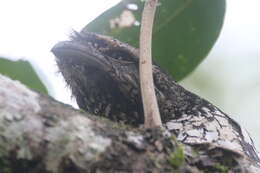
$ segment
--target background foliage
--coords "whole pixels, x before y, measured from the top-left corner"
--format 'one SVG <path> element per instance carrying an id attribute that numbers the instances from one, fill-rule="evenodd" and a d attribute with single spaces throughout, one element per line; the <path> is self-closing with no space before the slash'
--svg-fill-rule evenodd
<path id="1" fill-rule="evenodd" d="M 46 88 L 42 82 L 41 81 L 37 74 L 30 63 L 30 62 L 24 60 L 12 61 L 7 59 L 1 58 L 0 59 L 0 73 L 4 75 L 8 76 L 13 79 L 18 80 L 30 88 L 40 92 L 46 94 L 48 93 Z"/>
<path id="2" fill-rule="evenodd" d="M 219 35 L 223 23 L 225 11 L 225 0 L 160 0 L 160 4 L 157 9 L 153 35 L 153 56 L 156 61 L 160 65 L 174 76 L 175 80 L 179 81 L 196 68 L 199 63 L 203 60 L 211 49 Z M 95 32 L 106 35 L 109 35 L 138 48 L 139 42 L 139 25 L 136 25 L 140 20 L 144 2 L 139 0 L 122 0 L 119 4 L 108 10 L 87 25 L 84 30 Z M 134 19 L 133 24 L 128 26 L 116 26 L 111 27 L 111 23 L 117 19 L 122 20 L 124 12 L 128 11 L 133 15 Z M 126 20 L 130 20 L 126 16 Z M 130 8 L 133 6 L 137 8 Z"/>

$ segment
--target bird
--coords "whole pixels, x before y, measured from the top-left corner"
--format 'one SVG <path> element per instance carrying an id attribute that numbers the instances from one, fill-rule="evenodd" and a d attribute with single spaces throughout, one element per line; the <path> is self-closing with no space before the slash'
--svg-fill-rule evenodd
<path id="1" fill-rule="evenodd" d="M 57 65 L 66 82 L 71 89 L 73 95 L 76 99 L 78 106 L 85 111 L 97 116 L 105 117 L 113 121 L 127 124 L 134 127 L 139 127 L 144 123 L 143 106 L 141 96 L 139 77 L 139 50 L 125 43 L 111 37 L 83 30 L 80 32 L 74 32 L 69 40 L 58 43 L 51 49 L 56 58 Z M 163 126 L 168 131 L 176 136 L 177 140 L 183 143 L 192 145 L 201 144 L 207 144 L 214 147 L 224 148 L 244 156 L 260 167 L 260 158 L 253 141 L 248 132 L 229 116 L 211 103 L 181 86 L 164 70 L 154 61 L 152 66 L 155 90 Z"/>

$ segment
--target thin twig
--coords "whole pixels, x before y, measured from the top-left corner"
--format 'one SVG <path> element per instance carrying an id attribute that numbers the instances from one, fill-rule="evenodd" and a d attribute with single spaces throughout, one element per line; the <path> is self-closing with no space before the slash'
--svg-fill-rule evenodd
<path id="1" fill-rule="evenodd" d="M 155 93 L 154 86 L 152 70 L 152 48 L 151 50 L 152 44 L 152 32 L 154 17 L 158 0 L 146 0 L 143 11 L 142 16 L 140 36 L 140 60 L 139 64 L 140 76 L 140 81 L 142 97 L 144 110 L 145 119 L 145 123 L 144 123 L 146 128 L 159 127 L 163 126 L 162 125 L 162 124 Z"/>

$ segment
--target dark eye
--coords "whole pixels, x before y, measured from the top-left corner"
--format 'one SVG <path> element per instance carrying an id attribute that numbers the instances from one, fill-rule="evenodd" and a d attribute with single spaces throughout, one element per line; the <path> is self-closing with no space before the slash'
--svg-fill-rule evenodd
<path id="1" fill-rule="evenodd" d="M 97 108 L 95 109 L 94 110 L 94 114 L 98 114 L 99 110 Z"/>
<path id="2" fill-rule="evenodd" d="M 104 52 L 105 55 L 116 60 L 124 61 L 133 62 L 133 63 L 136 62 L 136 58 L 128 51 L 124 50 L 115 49 L 113 50 L 108 50 Z"/>

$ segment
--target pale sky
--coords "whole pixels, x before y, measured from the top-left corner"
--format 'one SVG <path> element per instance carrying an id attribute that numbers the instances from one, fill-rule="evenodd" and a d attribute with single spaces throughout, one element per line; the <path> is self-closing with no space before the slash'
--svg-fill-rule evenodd
<path id="1" fill-rule="evenodd" d="M 69 91 L 64 91 L 64 87 L 65 85 L 60 77 L 56 72 L 58 71 L 55 65 L 54 57 L 50 51 L 53 46 L 59 41 L 67 40 L 72 30 L 79 31 L 89 22 L 104 11 L 118 2 L 118 0 L 97 0 L 93 1 L 87 0 L 22 0 L 0 0 L 0 55 L 4 55 L 16 59 L 21 57 L 33 61 L 33 63 L 41 69 L 47 78 L 48 88 L 52 91 L 51 94 L 57 99 L 63 102 L 70 103 L 71 99 Z"/>
<path id="2" fill-rule="evenodd" d="M 65 90 L 65 85 L 60 76 L 56 73 L 57 69 L 55 65 L 54 57 L 49 50 L 59 41 L 67 40 L 72 30 L 80 31 L 84 26 L 102 12 L 118 2 L 118 0 L 34 0 L 0 0 L 0 55 L 11 57 L 14 59 L 21 58 L 28 59 L 41 69 L 46 79 L 52 96 L 61 101 L 67 103 L 71 103 L 71 99 L 69 89 Z M 240 116 L 236 119 L 250 130 L 256 139 L 257 143 L 260 149 L 260 135 L 255 129 L 260 129 L 260 112 L 259 108 L 260 92 L 260 60 L 259 62 L 260 54 L 260 0 L 227 0 L 227 11 L 225 23 L 221 34 L 215 46 L 206 61 L 201 64 L 198 71 L 212 71 L 212 77 L 222 81 L 226 93 L 220 96 L 225 100 L 221 103 L 213 103 L 218 105 L 226 112 Z M 187 87 L 200 94 L 200 90 L 188 85 Z M 221 70 L 216 67 L 215 62 L 221 64 Z M 253 94 L 245 94 L 248 90 L 252 90 Z M 207 97 L 207 94 L 201 93 L 202 97 Z M 251 88 L 255 86 L 255 91 Z"/>

